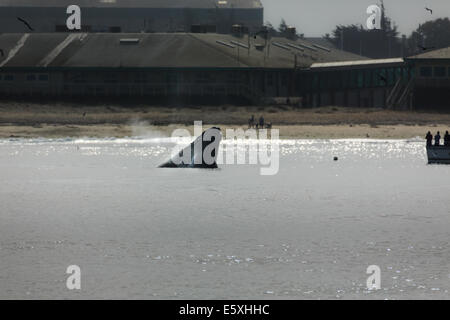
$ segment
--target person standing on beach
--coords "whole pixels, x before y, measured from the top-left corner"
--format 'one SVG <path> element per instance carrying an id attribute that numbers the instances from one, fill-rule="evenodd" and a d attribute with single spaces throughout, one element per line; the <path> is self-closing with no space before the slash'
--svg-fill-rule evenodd
<path id="1" fill-rule="evenodd" d="M 253 114 L 249 120 L 249 128 L 253 128 L 255 125 L 255 117 Z"/>
<path id="2" fill-rule="evenodd" d="M 435 146 L 440 146 L 440 140 L 441 138 L 439 130 L 435 136 Z"/>
<path id="3" fill-rule="evenodd" d="M 265 121 L 263 116 L 261 114 L 261 117 L 259 119 L 259 126 L 261 129 L 265 129 L 264 128 Z"/>
<path id="4" fill-rule="evenodd" d="M 450 146 L 450 135 L 448 131 L 446 131 L 444 138 L 444 146 L 448 146 L 446 147 Z"/>
<path id="5" fill-rule="evenodd" d="M 427 147 L 431 147 L 432 145 L 433 136 L 429 130 L 426 136 L 427 146 Z"/>

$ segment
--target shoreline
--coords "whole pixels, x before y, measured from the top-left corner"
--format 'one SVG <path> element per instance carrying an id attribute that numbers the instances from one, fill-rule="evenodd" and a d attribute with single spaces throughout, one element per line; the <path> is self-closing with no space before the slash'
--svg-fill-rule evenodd
<path id="1" fill-rule="evenodd" d="M 114 125 L 110 124 L 100 125 L 50 125 L 44 124 L 39 126 L 9 125 L 0 125 L 0 139 L 19 138 L 29 139 L 38 138 L 110 138 L 143 137 L 153 138 L 170 137 L 174 129 L 187 129 L 193 134 L 194 130 L 194 126 L 176 125 L 161 126 L 145 125 Z M 346 125 L 295 125 L 291 126 L 274 126 L 273 129 L 280 129 L 280 139 L 385 139 L 389 140 L 410 139 L 419 137 L 423 138 L 428 130 L 431 130 L 429 126 L 410 126 L 404 125 L 384 126 L 354 125 L 350 126 Z M 225 136 L 225 129 L 242 129 L 246 130 L 247 126 L 235 126 L 215 124 L 216 125 L 203 125 L 203 129 L 213 126 L 219 126 L 223 131 Z M 449 130 L 447 126 L 440 125 L 432 128 L 432 132 Z"/>
<path id="2" fill-rule="evenodd" d="M 334 107 L 326 107 L 310 109 L 300 109 L 289 106 L 208 106 L 186 107 L 154 106 L 90 105 L 59 103 L 44 104 L 20 102 L 8 102 L 0 101 L 0 139 L 13 138 L 54 138 L 77 137 L 96 137 L 100 138 L 144 136 L 153 137 L 170 137 L 174 129 L 185 128 L 193 132 L 194 121 L 202 121 L 204 128 L 218 126 L 224 129 L 248 129 L 248 120 L 253 114 L 257 120 L 262 114 L 266 121 L 273 123 L 273 129 L 280 129 L 280 139 L 342 139 L 349 138 L 398 139 L 423 138 L 428 131 L 443 133 L 450 128 L 450 113 L 407 111 Z"/>

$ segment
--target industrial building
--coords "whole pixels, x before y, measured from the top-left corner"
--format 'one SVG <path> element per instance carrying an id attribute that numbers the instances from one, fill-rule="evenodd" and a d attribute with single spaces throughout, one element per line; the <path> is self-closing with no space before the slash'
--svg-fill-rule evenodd
<path id="1" fill-rule="evenodd" d="M 346 62 L 314 63 L 308 70 L 302 74 L 302 78 L 301 91 L 307 105 L 314 106 L 327 106 L 331 105 L 361 107 L 370 108 L 390 108 L 395 109 L 411 107 L 411 89 L 414 76 L 411 66 L 402 58 L 394 58 L 392 59 L 382 59 L 362 60 Z"/>
<path id="2" fill-rule="evenodd" d="M 366 107 L 378 107 L 396 109 L 450 109 L 450 47 L 404 58 L 363 60 L 346 62 L 314 63 L 309 69 L 302 72 L 300 90 L 305 99 L 305 104 L 311 106 L 325 106 L 332 105 Z"/>
<path id="3" fill-rule="evenodd" d="M 0 33 L 0 48 L 4 54 L 0 56 L 0 98 L 15 96 L 37 98 L 44 96 L 70 99 L 92 97 L 100 100 L 108 97 L 137 98 L 149 103 L 174 102 L 217 104 L 226 103 L 260 104 L 283 100 L 296 101 L 299 106 L 312 107 L 335 105 L 340 106 L 387 108 L 398 109 L 423 108 L 448 108 L 450 104 L 450 48 L 443 49 L 408 58 L 373 60 L 291 36 L 285 38 L 260 35 L 255 37 L 248 34 L 180 33 Z"/>
<path id="4" fill-rule="evenodd" d="M 432 51 L 408 58 L 407 61 L 413 66 L 415 75 L 413 94 L 413 107 L 416 109 L 431 107 L 437 109 L 450 107 L 450 47 Z"/>
<path id="5" fill-rule="evenodd" d="M 123 32 L 128 33 L 151 32 L 206 32 L 229 33 L 233 25 L 239 24 L 244 26 L 251 31 L 259 29 L 263 24 L 263 7 L 260 0 L 40 0 L 0 0 L 0 31 L 7 33 L 17 33 L 28 32 L 27 26 L 17 20 L 17 16 L 27 21 L 35 32 L 47 33 L 52 32 L 67 32 L 66 21 L 69 16 L 66 11 L 69 5 L 78 5 L 81 9 L 81 32 Z"/>
<path id="6" fill-rule="evenodd" d="M 300 39 L 255 37 L 247 35 L 193 34 L 179 33 L 140 33 L 136 34 L 96 33 L 46 33 L 27 34 L 10 33 L 0 35 L 0 43 L 5 54 L 0 59 L 0 96 L 106 97 L 143 97 L 149 103 L 160 100 L 214 103 L 230 102 L 259 103 L 263 100 L 279 97 L 300 97 L 302 70 L 316 62 L 353 61 L 362 58 L 353 54 L 312 44 Z"/>

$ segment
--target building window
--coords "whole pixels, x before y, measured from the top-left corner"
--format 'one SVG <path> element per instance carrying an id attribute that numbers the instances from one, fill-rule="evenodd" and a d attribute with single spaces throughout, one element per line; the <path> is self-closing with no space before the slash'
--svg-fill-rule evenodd
<path id="1" fill-rule="evenodd" d="M 402 74 L 403 79 L 409 80 L 410 78 L 410 76 L 408 68 L 404 67 L 406 68 L 403 68 L 403 76 Z"/>
<path id="2" fill-rule="evenodd" d="M 326 73 L 322 73 L 321 72 L 320 77 L 319 89 L 328 89 L 328 74 Z"/>
<path id="3" fill-rule="evenodd" d="M 8 74 L 4 76 L 4 80 L 7 81 L 13 81 L 14 79 L 14 75 Z"/>
<path id="4" fill-rule="evenodd" d="M 319 76 L 318 74 L 314 74 L 313 76 L 312 85 L 313 90 L 317 90 L 319 86 Z"/>
<path id="5" fill-rule="evenodd" d="M 396 68 L 395 71 L 395 80 L 398 81 L 400 79 L 402 79 L 403 73 L 403 72 L 402 68 Z"/>
<path id="6" fill-rule="evenodd" d="M 330 72 L 329 75 L 328 81 L 328 85 L 330 89 L 336 89 L 338 85 L 339 81 L 337 81 L 337 78 L 339 73 L 337 72 Z"/>
<path id="7" fill-rule="evenodd" d="M 389 68 L 388 71 L 388 85 L 392 85 L 395 84 L 395 77 L 394 70 L 393 68 Z"/>
<path id="8" fill-rule="evenodd" d="M 203 73 L 197 73 L 196 76 L 196 83 L 210 83 L 214 82 L 214 80 L 209 73 L 201 72 Z M 176 82 L 176 76 L 174 79 L 174 75 L 171 75 L 171 77 L 169 77 L 169 81 L 172 80 L 172 82 Z"/>
<path id="9" fill-rule="evenodd" d="M 164 77 L 163 73 L 157 72 L 152 72 L 147 74 L 147 81 L 150 83 L 159 83 L 164 81 Z"/>
<path id="10" fill-rule="evenodd" d="M 350 74 L 349 76 L 349 71 L 343 71 L 342 74 L 342 86 L 345 90 L 346 89 L 349 87 L 349 80 Z"/>
<path id="11" fill-rule="evenodd" d="M 106 73 L 105 75 L 104 82 L 107 83 L 117 83 L 118 81 L 118 77 L 116 73 Z"/>
<path id="12" fill-rule="evenodd" d="M 84 73 L 76 73 L 74 74 L 69 76 L 69 81 L 71 81 L 75 83 L 86 83 L 86 74 Z"/>
<path id="13" fill-rule="evenodd" d="M 357 84 L 357 71 L 355 70 L 351 70 L 350 77 L 350 88 L 356 88 Z"/>
<path id="14" fill-rule="evenodd" d="M 40 80 L 38 81 L 42 81 L 45 82 L 49 80 L 49 75 L 47 74 L 40 74 L 38 78 Z"/>
<path id="15" fill-rule="evenodd" d="M 426 66 L 428 67 L 420 67 L 420 76 L 423 77 L 432 77 L 432 67 Z"/>
<path id="16" fill-rule="evenodd" d="M 365 87 L 368 88 L 372 87 L 372 81 L 371 70 L 366 70 L 365 73 Z"/>
<path id="17" fill-rule="evenodd" d="M 273 86 L 274 83 L 273 78 L 273 74 L 268 74 L 267 81 L 268 86 Z"/>
<path id="18" fill-rule="evenodd" d="M 34 74 L 28 74 L 26 78 L 27 81 L 35 81 L 36 79 L 36 75 Z"/>
<path id="19" fill-rule="evenodd" d="M 110 27 L 109 30 L 110 33 L 120 33 L 121 31 L 121 27 L 119 26 L 112 26 L 114 27 Z"/>
<path id="20" fill-rule="evenodd" d="M 241 77 L 239 73 L 237 72 L 229 72 L 227 75 L 227 81 L 233 84 L 235 84 L 237 82 L 241 81 Z M 267 76 L 270 77 L 270 74 Z"/>
<path id="21" fill-rule="evenodd" d="M 143 73 L 136 73 L 135 76 L 134 82 L 137 83 L 147 83 L 147 74 Z"/>
<path id="22" fill-rule="evenodd" d="M 281 80 L 281 84 L 284 88 L 285 87 L 288 85 L 288 76 L 286 75 L 282 75 Z"/>
<path id="23" fill-rule="evenodd" d="M 379 87 L 381 85 L 380 82 L 380 73 L 379 69 L 375 69 L 374 71 L 373 69 L 372 75 L 372 79 L 373 77 L 372 82 L 374 87 Z"/>
<path id="24" fill-rule="evenodd" d="M 357 85 L 358 88 L 363 88 L 364 84 L 364 72 L 363 70 L 359 70 L 358 72 Z"/>
<path id="25" fill-rule="evenodd" d="M 441 78 L 446 77 L 446 68 L 441 66 L 437 67 L 434 67 L 434 77 L 436 77 Z"/>
<path id="26" fill-rule="evenodd" d="M 387 69 L 383 68 L 379 70 L 378 79 L 380 86 L 384 87 L 388 85 L 387 75 L 388 73 Z"/>
<path id="27" fill-rule="evenodd" d="M 177 74 L 173 73 L 168 73 L 167 76 L 167 82 L 170 83 L 178 83 L 178 79 Z M 207 74 L 205 75 L 209 77 L 209 74 Z M 204 81 L 207 83 L 210 81 Z"/>

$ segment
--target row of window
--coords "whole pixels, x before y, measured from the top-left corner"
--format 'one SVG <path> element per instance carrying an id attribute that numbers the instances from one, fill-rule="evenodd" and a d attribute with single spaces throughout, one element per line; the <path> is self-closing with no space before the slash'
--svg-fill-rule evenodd
<path id="1" fill-rule="evenodd" d="M 439 78 L 443 78 L 450 77 L 450 67 L 440 66 L 433 66 L 435 67 L 429 66 L 422 66 L 424 67 L 420 67 L 419 76 L 425 78 L 432 78 L 430 77 Z"/>
<path id="2" fill-rule="evenodd" d="M 27 74 L 25 78 L 27 82 L 28 81 L 41 81 L 45 82 L 49 80 L 49 75 L 47 74 Z M 14 81 L 15 79 L 15 75 L 11 74 L 0 74 L 0 81 Z"/>
<path id="3" fill-rule="evenodd" d="M 84 73 L 72 73 L 65 76 L 67 82 L 77 83 L 100 82 L 111 83 L 132 82 L 137 83 L 154 83 L 167 82 L 174 83 L 183 82 L 210 83 L 224 81 L 235 83 L 244 79 L 241 73 L 232 72 L 228 73 L 224 76 L 215 74 L 208 72 L 200 72 L 187 74 L 168 72 L 169 73 L 161 72 L 126 74 L 122 74 L 113 72 L 109 72 L 101 75 Z"/>
<path id="4" fill-rule="evenodd" d="M 275 74 L 269 73 L 267 76 L 267 85 L 270 86 L 274 86 L 275 84 L 275 79 L 277 79 Z M 288 81 L 288 77 L 286 74 L 282 74 L 284 75 L 281 75 L 281 86 L 287 86 Z"/>
<path id="5" fill-rule="evenodd" d="M 1 75 L 0 73 L 0 80 L 9 81 L 14 81 L 14 75 L 9 74 Z"/>
<path id="6" fill-rule="evenodd" d="M 408 80 L 412 75 L 409 68 L 397 67 L 399 68 L 378 68 L 376 69 L 336 71 L 313 73 L 302 79 L 301 84 L 303 88 L 308 90 L 339 89 L 362 88 L 370 88 L 377 87 L 392 86 L 400 79 Z"/>

